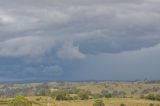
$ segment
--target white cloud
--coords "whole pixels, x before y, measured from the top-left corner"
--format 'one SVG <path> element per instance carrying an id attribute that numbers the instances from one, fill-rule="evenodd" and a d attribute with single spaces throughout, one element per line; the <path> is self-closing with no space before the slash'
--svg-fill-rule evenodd
<path id="1" fill-rule="evenodd" d="M 86 57 L 85 54 L 84 54 L 79 51 L 79 47 L 78 46 L 74 46 L 72 43 L 69 42 L 65 43 L 63 47 L 60 49 L 59 50 L 57 53 L 58 57 L 64 60 L 68 59 L 66 60 L 70 59 L 68 60 L 77 59 L 84 59 Z"/>
<path id="2" fill-rule="evenodd" d="M 9 24 L 14 22 L 14 19 L 12 17 L 5 15 L 0 15 L 0 25 L 4 25 Z"/>

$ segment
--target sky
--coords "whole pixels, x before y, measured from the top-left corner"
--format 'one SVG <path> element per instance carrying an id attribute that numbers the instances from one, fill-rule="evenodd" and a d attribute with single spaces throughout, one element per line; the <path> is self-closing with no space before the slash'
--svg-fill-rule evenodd
<path id="1" fill-rule="evenodd" d="M 107 80 L 141 80 L 145 79 L 154 80 L 160 80 L 160 7 L 159 9 L 160 0 L 13 0 L 0 0 L 0 81 L 32 80 Z"/>

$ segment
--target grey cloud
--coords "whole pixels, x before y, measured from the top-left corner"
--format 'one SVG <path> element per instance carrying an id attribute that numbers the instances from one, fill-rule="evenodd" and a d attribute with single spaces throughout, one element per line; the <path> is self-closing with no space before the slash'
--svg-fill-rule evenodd
<path id="1" fill-rule="evenodd" d="M 107 54 L 107 58 L 109 58 L 111 54 L 114 61 L 116 61 L 115 55 L 119 55 L 122 52 L 128 53 L 128 51 L 134 51 L 139 52 L 145 48 L 154 47 L 160 43 L 160 10 L 159 6 L 160 2 L 159 0 L 38 0 L 40 1 L 34 0 L 0 0 L 0 76 L 15 78 L 20 75 L 22 78 L 49 78 L 70 78 L 71 74 L 74 78 L 75 73 L 71 73 L 80 65 L 78 64 L 85 66 L 81 62 L 87 63 L 90 59 L 90 56 L 97 57 L 102 54 Z M 97 70 L 101 69 L 101 65 L 94 63 L 95 67 L 100 66 Z M 113 70 L 114 62 L 108 67 Z M 104 72 L 104 77 L 107 72 L 105 71 L 106 67 L 102 67 Z M 88 67 L 92 70 L 91 64 L 86 66 L 86 67 L 86 71 Z M 109 64 L 112 59 L 106 60 Z M 98 75 L 98 71 L 92 74 Z M 97 59 L 91 59 L 91 61 L 96 61 Z M 82 72 L 80 69 L 77 75 Z M 125 58 L 125 56 L 120 56 L 120 58 Z M 123 64 L 118 67 L 121 68 Z M 97 61 L 101 63 L 101 60 Z"/>
<path id="2" fill-rule="evenodd" d="M 0 25 L 6 25 L 12 23 L 14 21 L 11 17 L 3 15 L 1 15 L 0 18 Z"/>
<path id="3" fill-rule="evenodd" d="M 46 27 L 47 26 L 52 25 L 56 26 L 57 25 L 65 24 L 65 23 L 68 19 L 69 18 L 68 15 L 61 11 L 57 10 L 44 10 L 39 8 L 37 11 L 37 9 L 29 10 L 23 10 L 25 11 L 20 10 L 16 10 L 16 9 L 13 11 L 11 10 L 4 13 L 0 13 L 1 23 L 3 23 L 5 24 L 2 24 L 0 30 L 8 32 L 7 31 L 15 32 L 18 31 L 23 31 L 34 30 Z M 7 24 L 9 25 L 4 25 Z M 17 12 L 14 12 L 15 11 Z"/>
<path id="4" fill-rule="evenodd" d="M 4 65 L 2 66 L 1 64 L 0 69 L 1 78 L 12 78 L 25 79 L 29 79 L 27 78 L 32 79 L 32 78 L 41 79 L 47 79 L 45 78 L 49 79 L 52 78 L 50 79 L 55 79 L 63 74 L 63 70 L 60 66 L 56 65 L 45 65 L 41 64 L 35 65 L 27 65 L 22 63 L 18 64 L 15 63 L 11 65 Z"/>
<path id="5" fill-rule="evenodd" d="M 137 50 L 157 45 L 160 41 L 160 35 L 159 37 L 160 29 L 160 25 L 158 24 L 160 20 L 159 8 L 156 5 L 160 2 L 156 0 L 139 0 L 135 1 L 125 0 L 120 1 L 114 0 L 92 0 L 84 0 L 72 1 L 74 0 L 67 1 L 63 0 L 59 1 L 52 0 L 54 1 L 47 0 L 38 2 L 33 0 L 25 1 L 16 0 L 13 4 L 9 3 L 9 0 L 1 2 L 5 5 L 1 5 L 0 10 L 0 21 L 1 25 L 0 30 L 2 31 L 0 35 L 1 39 L 0 48 L 0 55 L 2 56 L 6 55 L 11 56 L 45 55 L 49 51 L 54 51 L 53 55 L 55 55 L 61 59 L 70 58 L 84 58 L 86 54 L 109 53 L 118 53 L 133 50 Z M 74 44 L 79 46 L 77 47 L 66 47 L 64 42 L 69 42 Z M 4 35 L 6 35 L 9 37 L 3 39 Z M 66 54 L 73 54 L 72 57 Z"/>
<path id="6" fill-rule="evenodd" d="M 88 79 L 107 80 L 129 80 L 127 79 L 134 80 L 143 80 L 146 78 L 148 78 L 150 80 L 159 80 L 159 75 L 160 73 L 159 68 L 160 68 L 159 64 L 160 60 L 159 56 L 160 52 L 160 45 L 157 45 L 157 46 L 149 48 L 142 49 L 138 51 L 121 53 L 117 54 L 104 54 L 93 56 L 89 56 L 89 58 L 85 61 L 82 63 L 77 65 L 74 70 L 76 70 L 74 73 L 74 78 L 78 80 L 82 78 L 83 76 L 83 80 Z M 84 73 L 88 73 L 89 74 L 84 74 Z"/>
<path id="7" fill-rule="evenodd" d="M 50 39 L 50 37 L 34 36 L 27 36 L 25 37 L 21 37 L 10 39 L 6 41 L 0 43 L 0 55 L 3 56 L 37 56 L 42 55 L 48 51 L 53 47 L 54 47 L 55 42 L 54 39 Z M 48 43 L 49 41 L 49 45 Z"/>
<path id="8" fill-rule="evenodd" d="M 43 71 L 43 75 L 48 74 L 45 76 L 49 76 L 48 75 L 52 77 L 54 76 L 54 77 L 62 75 L 63 71 L 63 70 L 60 66 L 56 65 L 54 65 L 50 66 L 44 67 Z"/>

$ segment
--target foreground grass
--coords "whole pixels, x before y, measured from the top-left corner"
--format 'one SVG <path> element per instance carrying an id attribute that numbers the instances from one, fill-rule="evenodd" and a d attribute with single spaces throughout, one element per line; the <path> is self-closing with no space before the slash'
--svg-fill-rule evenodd
<path id="1" fill-rule="evenodd" d="M 158 101 L 145 100 L 141 99 L 125 98 L 113 98 L 109 99 L 103 99 L 104 102 L 106 106 L 121 106 L 119 105 L 123 103 L 127 105 L 125 106 L 149 106 L 151 103 L 156 105 L 160 105 L 160 102 Z M 41 97 L 42 99 L 38 102 L 41 104 L 45 106 L 49 105 L 52 106 L 93 106 L 94 101 L 96 100 L 92 99 L 94 100 L 81 100 L 65 101 L 56 101 L 50 98 L 46 97 Z M 29 97 L 30 100 L 32 100 L 36 101 L 37 97 Z M 35 106 L 37 105 L 32 105 Z"/>
<path id="2" fill-rule="evenodd" d="M 75 100 L 71 101 L 56 101 L 48 97 L 26 97 L 29 99 L 33 101 L 33 103 L 34 101 L 33 106 L 93 106 L 94 101 L 96 100 L 92 99 L 94 100 L 77 100 L 73 101 Z M 160 103 L 159 101 L 155 101 L 147 100 L 140 99 L 126 98 L 112 98 L 110 99 L 103 99 L 104 102 L 106 106 L 120 106 L 121 103 L 126 104 L 126 106 L 149 106 L 151 103 L 155 105 L 155 106 L 159 106 L 158 105 L 160 106 Z M 7 106 L 9 105 L 5 102 L 3 103 L 5 104 L 1 103 L 0 102 L 0 106 Z M 9 101 L 8 100 L 8 99 L 1 99 L 1 101 Z M 42 99 L 38 101 L 35 99 L 40 98 Z"/>
<path id="3" fill-rule="evenodd" d="M 148 106 L 152 103 L 156 105 L 160 105 L 160 102 L 147 100 L 133 99 L 122 99 L 118 98 L 120 99 L 103 99 L 104 102 L 106 106 L 121 106 L 119 105 L 123 103 L 127 105 L 125 106 Z M 58 106 L 93 106 L 94 100 L 88 100 L 86 101 L 71 101 L 67 102 L 69 101 L 65 101 L 57 102 L 56 100 L 55 105 Z"/>

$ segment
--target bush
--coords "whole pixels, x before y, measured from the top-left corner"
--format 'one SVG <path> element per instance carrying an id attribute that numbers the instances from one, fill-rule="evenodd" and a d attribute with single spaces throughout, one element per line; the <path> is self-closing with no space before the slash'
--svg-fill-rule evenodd
<path id="1" fill-rule="evenodd" d="M 106 98 L 111 98 L 112 96 L 112 94 L 105 90 L 102 90 L 101 93 L 102 96 Z"/>
<path id="2" fill-rule="evenodd" d="M 35 99 L 37 100 L 35 101 L 39 101 L 43 98 L 40 97 Z"/>
<path id="3" fill-rule="evenodd" d="M 121 106 L 126 106 L 126 105 L 122 103 L 122 104 L 119 105 Z"/>
<path id="4" fill-rule="evenodd" d="M 93 96 L 92 97 L 95 99 L 101 98 L 104 97 L 100 94 L 96 93 L 91 95 Z"/>
<path id="5" fill-rule="evenodd" d="M 26 97 L 21 96 L 17 96 L 13 99 L 12 99 L 9 105 L 12 106 L 32 106 L 32 102 L 25 98 Z"/>
<path id="6" fill-rule="evenodd" d="M 150 94 L 145 97 L 146 99 L 155 100 L 159 100 L 160 102 L 160 94 Z"/>
<path id="7" fill-rule="evenodd" d="M 72 97 L 68 95 L 65 97 L 65 100 L 73 100 L 73 97 Z"/>
<path id="8" fill-rule="evenodd" d="M 74 100 L 78 100 L 78 96 L 74 96 L 73 99 Z"/>
<path id="9" fill-rule="evenodd" d="M 78 95 L 81 100 L 85 100 L 89 99 L 89 95 L 84 91 L 80 91 L 78 94 Z"/>
<path id="10" fill-rule="evenodd" d="M 66 100 L 66 94 L 63 90 L 59 90 L 54 92 L 54 97 L 55 95 L 56 100 Z"/>
<path id="11" fill-rule="evenodd" d="M 49 96 L 50 92 L 51 94 L 50 90 L 44 89 L 42 89 L 37 92 L 36 93 L 37 96 Z"/>
<path id="12" fill-rule="evenodd" d="M 50 94 L 51 97 L 56 99 L 57 100 L 65 100 L 66 96 L 66 93 L 62 90 L 58 90 L 53 92 Z"/>
<path id="13" fill-rule="evenodd" d="M 126 95 L 126 92 L 122 91 L 113 91 L 112 94 L 113 97 L 123 97 L 123 99 Z"/>
<path id="14" fill-rule="evenodd" d="M 149 106 L 154 106 L 154 104 L 152 103 L 150 103 Z"/>
<path id="15" fill-rule="evenodd" d="M 105 106 L 105 105 L 102 100 L 96 100 L 94 104 L 92 105 L 95 106 Z"/>

